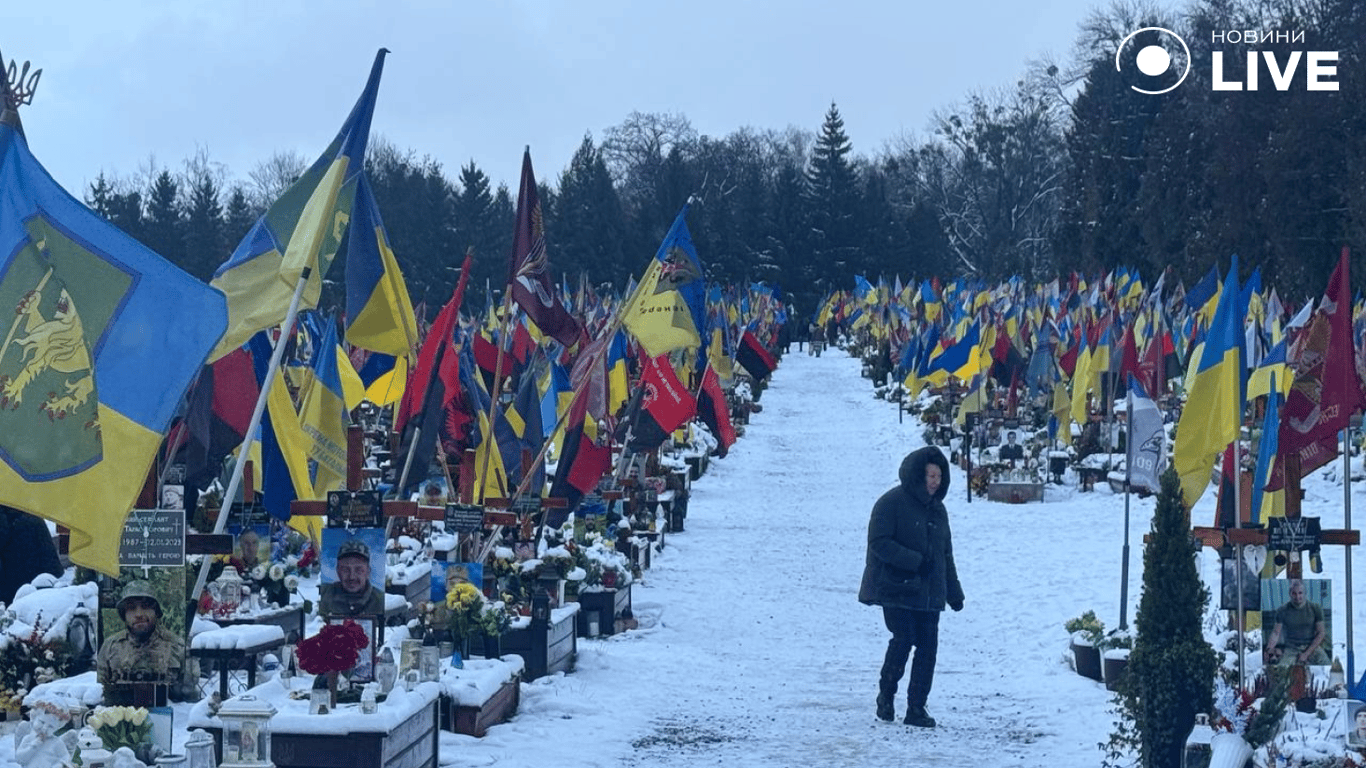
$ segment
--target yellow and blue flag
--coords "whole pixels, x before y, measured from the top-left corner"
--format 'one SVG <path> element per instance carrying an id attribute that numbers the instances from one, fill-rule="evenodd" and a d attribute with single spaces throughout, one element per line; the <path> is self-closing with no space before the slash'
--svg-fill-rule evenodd
<path id="1" fill-rule="evenodd" d="M 1213 462 L 1238 435 L 1243 403 L 1242 325 L 1238 310 L 1237 259 L 1235 255 L 1198 362 L 1195 366 L 1188 389 L 1188 397 L 1177 428 L 1173 462 L 1180 479 L 1186 508 L 1191 508 L 1204 492 L 1209 482 Z"/>
<path id="2" fill-rule="evenodd" d="M 353 346 L 413 361 L 418 343 L 416 318 L 405 281 L 392 252 L 380 214 L 367 178 L 362 173 L 357 181 L 357 189 L 348 238 L 346 265 L 346 339 Z"/>
<path id="3" fill-rule="evenodd" d="M 303 398 L 300 410 L 300 424 L 309 441 L 307 453 L 313 464 L 311 498 L 324 498 L 325 491 L 341 489 L 345 483 L 347 467 L 347 437 L 348 411 L 336 353 L 338 346 L 335 321 L 329 318 L 320 345 L 314 356 L 313 379 Z"/>
<path id="4" fill-rule="evenodd" d="M 274 202 L 215 274 L 211 283 L 227 296 L 229 319 L 228 330 L 210 357 L 214 360 L 242 345 L 257 331 L 277 325 L 283 320 L 304 268 L 313 269 L 300 301 L 300 308 L 316 308 L 323 280 L 347 230 L 359 184 L 384 57 L 388 50 L 382 49 L 377 53 L 366 87 L 337 136 L 313 165 Z"/>
<path id="5" fill-rule="evenodd" d="M 676 349 L 700 346 L 705 321 L 703 272 L 686 224 L 689 205 L 684 204 L 638 285 L 623 309 L 623 324 L 645 350 L 648 357 L 657 357 Z"/>
<path id="6" fill-rule="evenodd" d="M 177 407 L 227 324 L 223 296 L 166 261 L 90 211 L 56 183 L 29 150 L 13 110 L 0 115 L 0 306 L 4 309 L 0 369 L 0 501 L 70 528 L 70 556 L 74 563 L 116 575 L 120 534 L 127 514 L 135 502 Z"/>

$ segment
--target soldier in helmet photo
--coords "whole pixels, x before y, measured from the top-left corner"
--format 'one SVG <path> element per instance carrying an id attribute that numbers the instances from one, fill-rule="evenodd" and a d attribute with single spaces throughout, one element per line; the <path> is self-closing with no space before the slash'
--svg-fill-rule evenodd
<path id="1" fill-rule="evenodd" d="M 111 694 L 112 687 L 129 683 L 151 683 L 167 685 L 171 698 L 185 698 L 183 683 L 186 653 L 184 639 L 161 624 L 163 610 L 161 601 L 146 581 L 132 581 L 125 586 L 116 607 L 125 628 L 108 637 L 99 650 L 97 657 L 97 679 L 106 689 L 106 704 L 116 704 L 118 696 Z"/>
<path id="2" fill-rule="evenodd" d="M 337 549 L 334 581 L 322 584 L 320 588 L 320 614 L 327 616 L 346 616 L 379 615 L 384 613 L 384 593 L 372 584 L 371 547 L 359 537 L 346 538 Z M 334 529 L 323 532 L 325 536 Z M 324 581 L 328 575 L 325 568 Z"/>

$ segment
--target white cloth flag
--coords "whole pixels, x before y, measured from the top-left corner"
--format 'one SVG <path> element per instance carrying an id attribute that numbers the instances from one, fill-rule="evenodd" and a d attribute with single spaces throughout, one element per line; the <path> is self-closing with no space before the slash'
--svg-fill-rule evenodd
<path id="1" fill-rule="evenodd" d="M 1128 483 L 1131 488 L 1143 489 L 1156 494 L 1160 489 L 1160 476 L 1165 469 L 1166 449 L 1163 416 L 1156 404 L 1146 393 L 1136 378 L 1129 375 L 1129 402 L 1130 420 L 1127 448 Z"/>

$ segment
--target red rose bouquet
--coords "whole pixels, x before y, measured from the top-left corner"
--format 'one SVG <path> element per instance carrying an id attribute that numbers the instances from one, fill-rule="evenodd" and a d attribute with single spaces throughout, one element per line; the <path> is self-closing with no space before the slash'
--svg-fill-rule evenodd
<path id="1" fill-rule="evenodd" d="M 323 627 L 319 633 L 300 642 L 297 647 L 297 657 L 299 666 L 310 674 L 318 675 L 335 672 L 343 672 L 354 668 L 359 660 L 359 652 L 368 646 L 370 641 L 363 627 L 349 619 L 341 624 L 331 624 Z"/>

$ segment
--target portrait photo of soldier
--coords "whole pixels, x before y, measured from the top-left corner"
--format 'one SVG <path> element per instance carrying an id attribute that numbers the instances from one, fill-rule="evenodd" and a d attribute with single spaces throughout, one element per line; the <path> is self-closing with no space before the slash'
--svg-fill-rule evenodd
<path id="1" fill-rule="evenodd" d="M 165 687 L 169 697 L 178 700 L 191 699 L 193 687 L 185 683 L 186 644 L 182 633 L 167 626 L 169 614 L 162 604 L 167 599 L 148 581 L 130 581 L 122 587 L 115 609 L 118 619 L 117 625 L 106 624 L 106 638 L 99 649 L 96 660 L 97 680 L 105 687 L 105 703 L 109 705 L 132 704 L 132 684 L 148 684 Z M 166 601 L 179 611 L 182 602 Z"/>
<path id="2" fill-rule="evenodd" d="M 349 617 L 382 615 L 384 611 L 385 564 L 382 529 L 359 529 L 351 530 L 330 528 L 323 531 L 323 552 L 319 612 L 325 616 Z"/>

